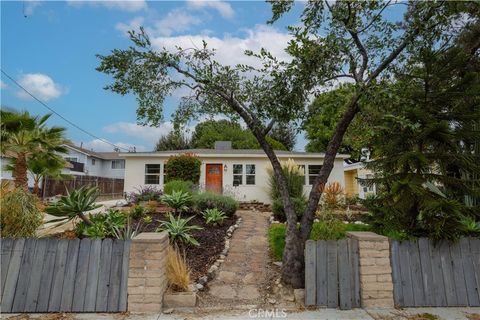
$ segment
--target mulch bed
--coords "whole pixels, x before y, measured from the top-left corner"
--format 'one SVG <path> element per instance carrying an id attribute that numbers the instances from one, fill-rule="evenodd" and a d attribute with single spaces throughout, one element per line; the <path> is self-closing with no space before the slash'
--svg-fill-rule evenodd
<path id="1" fill-rule="evenodd" d="M 192 280 L 196 280 L 206 274 L 210 266 L 216 261 L 223 250 L 225 245 L 225 238 L 228 228 L 236 223 L 237 218 L 235 215 L 225 219 L 223 225 L 218 226 L 206 225 L 202 216 L 191 213 L 183 213 L 182 217 L 187 218 L 191 216 L 195 217 L 187 224 L 200 226 L 204 229 L 192 231 L 192 236 L 199 242 L 199 246 L 188 245 L 184 246 L 185 251 L 188 264 L 191 269 L 191 276 Z M 168 219 L 166 213 L 158 212 L 157 213 L 149 214 L 153 220 L 152 222 L 143 226 L 142 232 L 155 232 L 160 225 L 159 221 Z"/>

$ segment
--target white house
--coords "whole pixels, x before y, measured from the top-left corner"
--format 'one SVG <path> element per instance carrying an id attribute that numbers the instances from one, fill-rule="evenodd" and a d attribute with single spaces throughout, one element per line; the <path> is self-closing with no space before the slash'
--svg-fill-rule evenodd
<path id="1" fill-rule="evenodd" d="M 244 202 L 256 201 L 270 204 L 267 168 L 270 163 L 263 150 L 230 149 L 228 142 L 222 144 L 217 143 L 215 149 L 198 149 L 152 152 L 123 153 L 119 156 L 125 158 L 125 171 L 124 192 L 131 192 L 140 186 L 153 185 L 163 189 L 164 181 L 164 165 L 170 156 L 185 153 L 193 153 L 202 161 L 201 168 L 200 184 L 201 188 L 224 193 L 233 196 L 238 200 Z M 293 160 L 299 165 L 304 166 L 306 174 L 304 189 L 306 196 L 311 189 L 311 185 L 322 165 L 324 157 L 324 153 L 291 152 L 287 151 L 275 151 L 281 161 Z M 333 169 L 328 182 L 338 181 L 344 187 L 343 159 L 348 158 L 348 155 L 337 155 Z"/>
<path id="2" fill-rule="evenodd" d="M 68 154 L 62 154 L 63 158 L 72 164 L 71 168 L 64 169 L 64 174 L 97 176 L 99 177 L 123 179 L 125 171 L 125 161 L 118 152 L 97 152 L 73 145 L 65 145 L 68 151 Z"/>
<path id="3" fill-rule="evenodd" d="M 358 163 L 346 164 L 344 165 L 345 185 L 345 191 L 348 196 L 357 196 L 361 199 L 365 199 L 368 195 L 372 195 L 376 194 L 376 184 L 369 185 L 361 184 L 361 179 L 370 179 L 374 177 L 373 172 L 365 167 L 365 162 L 356 162 Z"/>

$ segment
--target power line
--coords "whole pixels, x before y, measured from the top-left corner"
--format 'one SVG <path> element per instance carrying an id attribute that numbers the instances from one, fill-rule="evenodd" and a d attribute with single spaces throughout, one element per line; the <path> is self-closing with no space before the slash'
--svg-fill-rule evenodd
<path id="1" fill-rule="evenodd" d="M 50 107 L 31 93 L 20 84 L 7 73 L 2 69 L 1 68 L 1 72 L 9 79 L 20 88 L 24 91 L 35 100 L 50 111 L 74 127 L 86 134 L 107 144 L 119 149 L 122 149 L 127 151 L 130 152 L 131 150 L 116 145 L 91 133 L 80 127 L 63 116 Z"/>

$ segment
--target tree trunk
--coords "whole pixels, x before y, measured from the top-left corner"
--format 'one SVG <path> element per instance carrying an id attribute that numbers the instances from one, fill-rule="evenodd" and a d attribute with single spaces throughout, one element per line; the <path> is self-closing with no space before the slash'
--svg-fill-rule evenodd
<path id="1" fill-rule="evenodd" d="M 333 168 L 335 159 L 339 148 L 342 142 L 345 132 L 359 110 L 358 103 L 361 93 L 356 93 L 352 97 L 347 106 L 345 112 L 336 127 L 334 134 L 327 147 L 323 164 L 321 169 L 312 186 L 307 207 L 301 219 L 301 238 L 303 242 L 307 241 L 309 237 L 314 219 L 314 215 L 317 209 L 320 198 L 322 194 L 321 186 L 325 185 Z"/>
<path id="2" fill-rule="evenodd" d="M 90 226 L 93 225 L 93 224 L 85 214 L 81 212 L 77 213 L 78 217 L 84 221 L 86 225 Z"/>
<path id="3" fill-rule="evenodd" d="M 283 254 L 282 271 L 282 279 L 286 284 L 290 285 L 294 288 L 303 288 L 304 286 L 305 266 L 304 259 L 304 252 L 305 242 L 301 238 L 301 234 L 296 223 L 294 225 L 288 224 L 285 239 L 285 246 Z"/>
<path id="4" fill-rule="evenodd" d="M 15 186 L 24 190 L 24 191 L 28 191 L 28 186 L 27 165 L 26 157 L 25 153 L 18 153 L 17 156 L 13 173 Z"/>

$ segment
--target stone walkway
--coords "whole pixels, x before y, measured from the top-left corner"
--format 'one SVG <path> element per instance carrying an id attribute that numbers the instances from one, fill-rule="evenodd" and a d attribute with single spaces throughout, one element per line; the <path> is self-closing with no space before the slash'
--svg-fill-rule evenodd
<path id="1" fill-rule="evenodd" d="M 262 285 L 265 283 L 267 274 L 267 264 L 269 260 L 267 239 L 268 221 L 268 214 L 259 212 L 247 211 L 237 211 L 237 215 L 243 218 L 239 227 L 234 233 L 230 241 L 230 249 L 226 258 L 220 267 L 216 277 L 208 284 L 209 290 L 200 297 L 200 304 L 206 306 L 225 306 L 242 304 L 245 305 L 255 305 L 264 301 L 259 301 L 262 293 Z"/>

